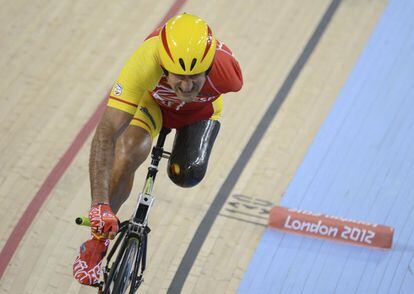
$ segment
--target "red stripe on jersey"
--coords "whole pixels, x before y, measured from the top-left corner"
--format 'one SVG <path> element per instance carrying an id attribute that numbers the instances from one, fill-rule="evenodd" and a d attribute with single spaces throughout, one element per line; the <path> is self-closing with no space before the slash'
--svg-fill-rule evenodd
<path id="1" fill-rule="evenodd" d="M 164 25 L 163 29 L 162 27 L 161 35 L 163 46 L 168 55 L 171 59 L 174 63 L 174 61 L 169 48 L 166 35 L 166 25 Z"/>
<path id="2" fill-rule="evenodd" d="M 110 95 L 110 99 L 116 100 L 123 103 L 127 104 L 131 106 L 136 107 L 139 105 L 135 104 L 134 104 L 130 102 L 124 100 L 111 96 Z"/>
<path id="3" fill-rule="evenodd" d="M 212 40 L 212 32 L 209 26 L 207 26 L 208 30 L 207 44 L 205 50 L 204 54 L 201 61 L 202 62 L 207 54 L 211 46 Z"/>
<path id="4" fill-rule="evenodd" d="M 144 121 L 140 119 L 134 117 L 133 120 L 135 120 L 141 122 L 145 125 L 146 125 L 149 130 L 152 130 L 152 128 Z"/>
<path id="5" fill-rule="evenodd" d="M 163 27 L 160 27 L 158 28 L 145 38 L 145 41 L 151 38 L 159 35 L 162 28 Z"/>

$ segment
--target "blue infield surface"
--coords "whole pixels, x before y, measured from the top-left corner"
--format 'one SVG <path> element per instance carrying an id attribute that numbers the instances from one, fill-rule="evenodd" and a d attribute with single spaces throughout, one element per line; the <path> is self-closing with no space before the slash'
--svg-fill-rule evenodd
<path id="1" fill-rule="evenodd" d="M 282 233 L 272 229 L 267 229 L 258 246 L 240 286 L 238 293 L 345 293 L 374 293 L 414 293 L 414 0 L 396 0 L 390 1 L 357 63 L 338 97 L 332 110 L 315 139 L 282 200 L 280 205 L 391 226 L 395 228 L 393 249 L 386 251 L 359 247 Z"/>

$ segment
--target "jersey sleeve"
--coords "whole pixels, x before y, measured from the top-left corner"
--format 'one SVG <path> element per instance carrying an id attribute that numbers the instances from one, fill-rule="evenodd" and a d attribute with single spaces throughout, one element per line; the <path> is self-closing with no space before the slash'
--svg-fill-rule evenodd
<path id="1" fill-rule="evenodd" d="M 243 79 L 242 72 L 240 66 L 238 62 L 231 51 L 226 45 L 221 42 L 217 42 L 216 54 L 213 66 L 211 71 L 209 75 L 212 83 L 219 93 L 223 94 L 229 92 L 238 92 L 242 87 L 243 83 Z"/>
<path id="2" fill-rule="evenodd" d="M 157 50 L 157 35 L 144 41 L 126 62 L 111 91 L 108 102 L 108 106 L 127 112 L 133 115 L 136 111 L 136 109 L 141 98 L 146 91 L 152 91 L 157 84 L 162 74 L 162 70 L 158 59 Z"/>

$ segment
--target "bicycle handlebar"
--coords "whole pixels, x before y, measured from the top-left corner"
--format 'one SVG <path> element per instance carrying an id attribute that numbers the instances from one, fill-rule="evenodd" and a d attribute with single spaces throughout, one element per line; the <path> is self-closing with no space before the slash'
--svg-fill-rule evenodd
<path id="1" fill-rule="evenodd" d="M 89 227 L 91 226 L 90 219 L 88 217 L 80 216 L 75 219 L 75 223 L 78 225 L 86 226 Z"/>
<path id="2" fill-rule="evenodd" d="M 91 227 L 90 219 L 88 217 L 82 216 L 80 216 L 75 219 L 75 222 L 77 225 Z M 122 223 L 118 221 L 118 225 L 120 229 L 121 229 L 128 224 L 128 220 L 123 222 Z"/>

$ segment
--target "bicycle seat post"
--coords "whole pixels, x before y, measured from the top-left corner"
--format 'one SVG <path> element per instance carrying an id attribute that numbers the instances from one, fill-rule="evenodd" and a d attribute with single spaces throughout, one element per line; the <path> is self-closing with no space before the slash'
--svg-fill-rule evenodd
<path id="1" fill-rule="evenodd" d="M 151 166 L 148 169 L 147 179 L 150 177 L 152 177 L 154 181 L 157 172 L 158 170 L 158 166 L 159 162 L 164 155 L 170 153 L 164 151 L 163 147 L 166 139 L 166 137 L 171 131 L 171 129 L 166 128 L 162 128 L 158 137 L 156 145 L 152 148 L 151 158 L 152 158 L 151 162 Z"/>

